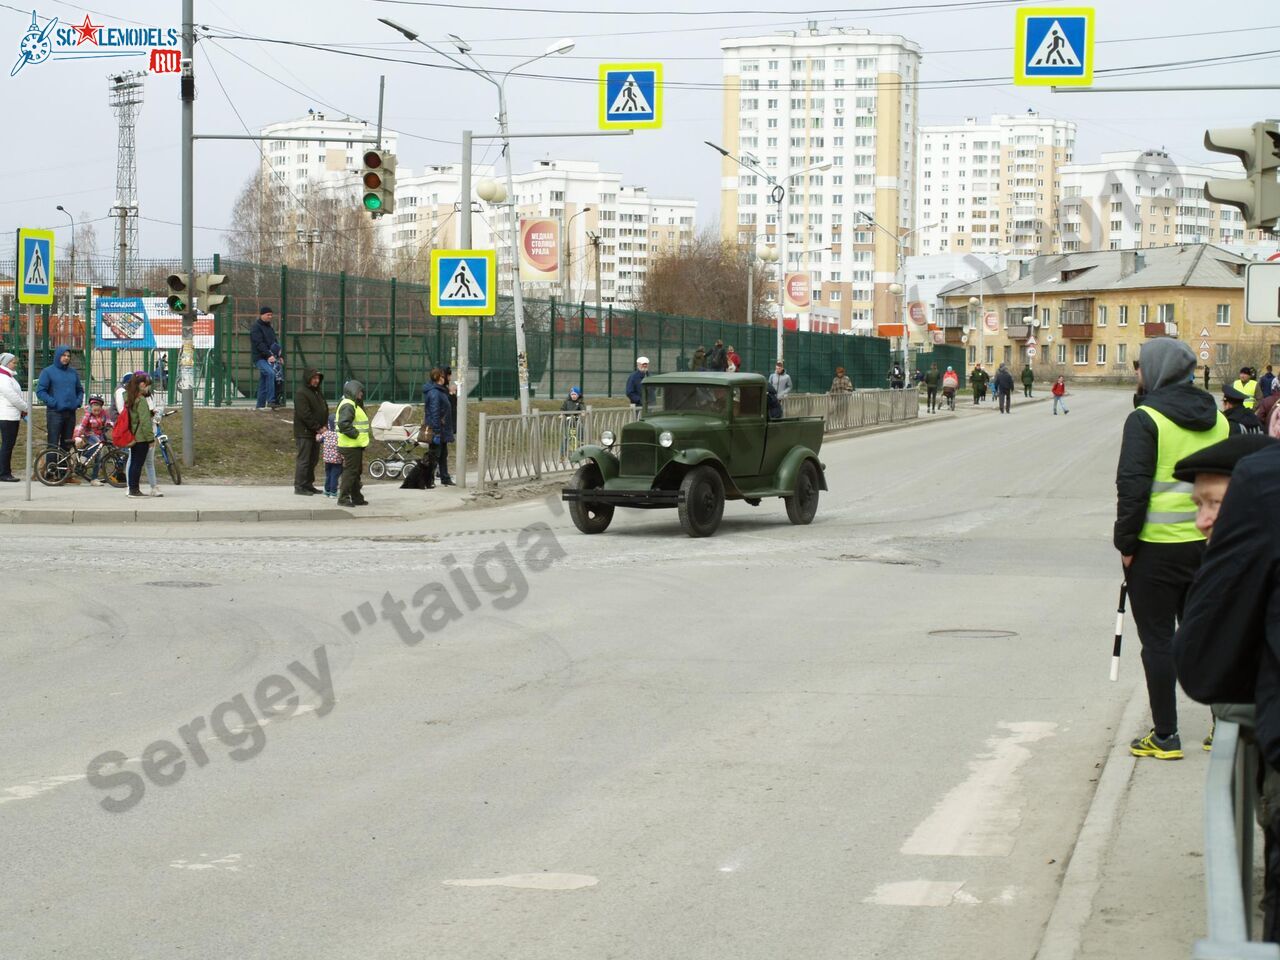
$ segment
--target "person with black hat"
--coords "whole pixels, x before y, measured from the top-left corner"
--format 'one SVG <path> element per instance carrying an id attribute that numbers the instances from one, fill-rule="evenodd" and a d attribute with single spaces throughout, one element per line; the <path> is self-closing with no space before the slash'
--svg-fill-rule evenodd
<path id="1" fill-rule="evenodd" d="M 1142 397 L 1125 422 L 1116 477 L 1117 513 L 1112 542 L 1120 553 L 1135 623 L 1138 629 L 1153 725 L 1151 732 L 1130 742 L 1132 755 L 1172 761 L 1183 757 L 1177 723 L 1176 680 L 1171 642 L 1192 580 L 1201 562 L 1205 539 L 1195 523 L 1197 513 L 1190 485 L 1173 477 L 1176 462 L 1228 437 L 1228 424 L 1210 396 L 1193 383 L 1197 357 L 1187 343 L 1165 336 L 1148 340 L 1142 348 L 1138 376 Z"/>
<path id="2" fill-rule="evenodd" d="M 1259 434 L 1263 433 L 1262 425 L 1255 413 L 1245 407 L 1249 398 L 1233 385 L 1224 385 L 1223 390 L 1223 401 L 1222 410 L 1230 426 L 1231 435 L 1250 434 Z"/>
<path id="3" fill-rule="evenodd" d="M 1280 664 L 1277 659 L 1280 631 L 1274 611 L 1279 600 L 1276 575 L 1280 567 L 1280 525 L 1269 506 L 1280 493 L 1280 441 L 1263 434 L 1235 435 L 1177 463 L 1175 477 L 1193 483 L 1198 526 L 1208 539 L 1204 562 L 1188 594 L 1184 617 L 1174 638 L 1174 656 L 1180 683 L 1191 698 L 1213 706 L 1214 716 L 1240 723 L 1242 737 L 1257 742 L 1265 757 L 1256 814 L 1264 832 L 1263 940 L 1280 942 L 1280 703 Z M 1203 745 L 1212 749 L 1212 732 Z"/>
<path id="4" fill-rule="evenodd" d="M 253 323 L 250 330 L 251 348 L 251 358 L 259 374 L 259 380 L 256 405 L 255 409 L 264 410 L 268 405 L 276 405 L 275 386 L 275 370 L 273 365 L 277 358 L 272 349 L 278 338 L 272 326 L 273 312 L 270 307 L 262 306 L 259 312 L 259 319 Z"/>

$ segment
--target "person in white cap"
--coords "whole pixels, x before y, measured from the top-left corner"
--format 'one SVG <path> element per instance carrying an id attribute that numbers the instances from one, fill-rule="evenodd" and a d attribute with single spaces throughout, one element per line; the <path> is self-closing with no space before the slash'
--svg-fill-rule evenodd
<path id="1" fill-rule="evenodd" d="M 644 356 L 639 356 L 636 362 L 636 370 L 631 373 L 626 384 L 626 395 L 632 405 L 638 407 L 642 405 L 641 386 L 643 380 L 649 373 L 649 359 Z"/>

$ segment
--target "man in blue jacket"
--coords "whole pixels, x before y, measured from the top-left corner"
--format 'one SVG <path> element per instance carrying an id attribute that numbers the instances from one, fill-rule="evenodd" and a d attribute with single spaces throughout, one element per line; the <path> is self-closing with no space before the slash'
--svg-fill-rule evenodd
<path id="1" fill-rule="evenodd" d="M 259 317 L 250 328 L 252 361 L 260 376 L 258 387 L 256 409 L 265 409 L 269 403 L 272 407 L 277 406 L 275 370 L 273 365 L 277 357 L 271 347 L 277 342 L 278 337 L 272 326 L 273 312 L 270 307 L 262 306 Z"/>
<path id="2" fill-rule="evenodd" d="M 625 391 L 627 397 L 633 406 L 642 406 L 642 398 L 641 389 L 643 380 L 649 373 L 649 360 L 646 356 L 637 357 L 636 365 L 637 369 L 631 373 L 627 381 Z"/>
<path id="3" fill-rule="evenodd" d="M 62 345 L 55 348 L 53 363 L 42 370 L 37 383 L 37 396 L 47 409 L 48 444 L 67 450 L 71 448 L 78 410 L 82 404 L 85 390 L 78 373 L 71 365 L 70 346 Z"/>

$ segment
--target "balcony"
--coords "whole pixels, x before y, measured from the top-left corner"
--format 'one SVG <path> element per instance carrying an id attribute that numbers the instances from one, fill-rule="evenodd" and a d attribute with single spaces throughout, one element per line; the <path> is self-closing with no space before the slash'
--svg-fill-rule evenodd
<path id="1" fill-rule="evenodd" d="M 1094 328 L 1090 323 L 1064 323 L 1062 327 L 1062 337 L 1071 340 L 1092 340 Z"/>
<path id="2" fill-rule="evenodd" d="M 1176 324 L 1168 323 L 1161 321 L 1143 323 L 1144 336 L 1148 338 L 1176 335 Z"/>
<path id="3" fill-rule="evenodd" d="M 1012 340 L 1025 340 L 1032 336 L 1033 332 L 1033 328 L 1027 324 L 1010 324 L 1005 327 L 1007 336 Z"/>

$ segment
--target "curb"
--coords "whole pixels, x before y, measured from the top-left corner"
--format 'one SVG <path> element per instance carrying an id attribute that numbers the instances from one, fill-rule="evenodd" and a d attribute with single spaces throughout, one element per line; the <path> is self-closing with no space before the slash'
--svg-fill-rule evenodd
<path id="1" fill-rule="evenodd" d="M 1079 952 L 1085 928 L 1092 915 L 1094 899 L 1100 886 L 1106 851 L 1110 848 L 1118 823 L 1120 808 L 1129 788 L 1137 759 L 1128 752 L 1128 744 L 1147 707 L 1145 683 L 1137 683 L 1119 721 L 1116 735 L 1094 795 L 1070 856 L 1069 863 L 1062 879 L 1059 895 L 1048 920 L 1039 947 L 1034 956 L 1035 960 L 1073 960 Z"/>
<path id="2" fill-rule="evenodd" d="M 99 524 L 161 523 L 272 522 L 335 520 L 354 519 L 354 514 L 345 509 L 312 510 L 294 509 L 234 510 L 230 509 L 188 510 L 129 510 L 113 511 L 97 509 L 74 510 L 9 508 L 0 510 L 0 523 L 23 524 Z"/>

